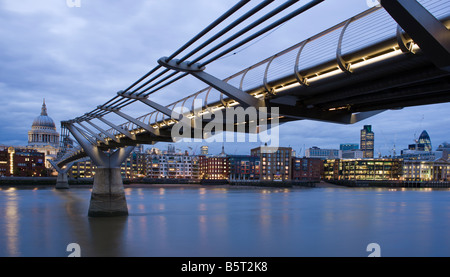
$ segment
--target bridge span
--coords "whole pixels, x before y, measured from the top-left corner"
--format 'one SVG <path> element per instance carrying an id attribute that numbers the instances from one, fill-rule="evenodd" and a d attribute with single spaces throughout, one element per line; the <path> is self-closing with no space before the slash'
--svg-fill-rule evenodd
<path id="1" fill-rule="evenodd" d="M 137 144 L 153 144 L 160 141 L 171 142 L 180 137 L 206 138 L 214 134 L 209 127 L 213 122 L 217 127 L 217 118 L 228 118 L 220 123 L 221 129 L 234 132 L 257 133 L 281 123 L 298 120 L 316 120 L 341 124 L 352 124 L 389 109 L 400 109 L 411 106 L 450 102 L 450 2 L 443 0 L 381 0 L 381 7 L 374 7 L 243 70 L 223 80 L 207 73 L 207 65 L 319 4 L 324 0 L 301 5 L 294 11 L 250 35 L 248 33 L 264 22 L 269 22 L 272 18 L 299 1 L 287 1 L 258 16 L 272 1 L 264 1 L 244 11 L 243 15 L 231 22 L 226 21 L 237 11 L 244 9 L 249 1 L 240 1 L 170 56 L 159 59 L 155 67 L 127 88 L 118 92 L 111 100 L 76 118 L 61 122 L 62 132 L 61 136 L 62 150 L 54 166 L 64 175 L 70 164 L 79 159 L 88 156 L 97 167 L 89 212 L 89 216 L 127 215 L 126 201 L 120 174 L 120 165 Z M 168 105 L 162 105 L 151 100 L 151 95 L 189 75 L 195 77 L 209 86 Z M 136 118 L 129 115 L 124 108 L 137 102 L 145 104 L 151 112 Z M 239 108 L 247 113 L 243 116 L 227 117 L 227 112 Z M 108 118 L 114 114 L 126 121 L 119 125 Z M 78 143 L 78 148 L 67 147 L 71 134 Z M 208 33 L 211 37 L 202 43 L 198 41 Z M 232 35 L 225 37 L 232 30 L 239 29 Z"/>

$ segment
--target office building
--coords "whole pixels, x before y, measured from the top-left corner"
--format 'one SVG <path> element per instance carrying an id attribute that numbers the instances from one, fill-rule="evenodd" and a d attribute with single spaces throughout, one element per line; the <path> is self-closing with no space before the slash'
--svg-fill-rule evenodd
<path id="1" fill-rule="evenodd" d="M 88 158 L 74 164 L 70 170 L 69 171 L 69 177 L 72 178 L 93 178 L 95 174 L 95 172 L 96 166 L 91 162 L 92 161 Z"/>
<path id="2" fill-rule="evenodd" d="M 313 147 L 305 150 L 305 156 L 308 158 L 330 159 L 338 159 L 342 158 L 342 150 L 334 149 L 322 149 L 318 147 L 315 146 Z"/>
<path id="3" fill-rule="evenodd" d="M 372 130 L 372 126 L 370 125 L 364 125 L 363 129 L 361 131 L 360 142 L 360 146 L 363 153 L 364 158 L 374 158 L 374 133 Z"/>
<path id="4" fill-rule="evenodd" d="M 336 159 L 332 159 L 324 161 L 324 180 L 375 180 L 402 180 L 402 159 L 365 159 L 350 159 L 344 160 Z"/>
<path id="5" fill-rule="evenodd" d="M 360 159 L 364 158 L 364 152 L 362 150 L 358 149 L 353 149 L 351 150 L 343 150 L 342 153 L 342 159 Z"/>

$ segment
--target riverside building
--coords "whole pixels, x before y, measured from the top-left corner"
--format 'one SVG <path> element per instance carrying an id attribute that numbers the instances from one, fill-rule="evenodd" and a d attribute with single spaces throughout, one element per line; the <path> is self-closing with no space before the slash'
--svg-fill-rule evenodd
<path id="1" fill-rule="evenodd" d="M 272 147 L 262 146 L 257 148 L 251 149 L 251 156 L 259 157 L 260 163 L 260 173 L 259 180 L 264 181 L 287 181 L 292 179 L 291 165 L 292 161 L 292 147 Z"/>

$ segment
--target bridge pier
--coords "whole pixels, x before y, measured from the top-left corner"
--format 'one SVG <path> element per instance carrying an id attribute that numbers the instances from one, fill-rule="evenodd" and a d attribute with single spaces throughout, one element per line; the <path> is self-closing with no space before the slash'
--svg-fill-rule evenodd
<path id="1" fill-rule="evenodd" d="M 119 148 L 113 152 L 111 151 L 104 152 L 91 142 L 72 124 L 66 124 L 66 126 L 96 166 L 90 204 L 88 212 L 88 216 L 93 217 L 100 217 L 123 216 L 128 215 L 128 211 L 120 168 L 121 165 L 131 153 L 135 147 L 131 146 Z"/>
<path id="2" fill-rule="evenodd" d="M 67 172 L 58 172 L 57 180 L 55 188 L 58 189 L 69 189 L 68 177 Z"/>
<path id="3" fill-rule="evenodd" d="M 61 168 L 53 161 L 49 159 L 49 163 L 53 166 L 58 173 L 57 180 L 55 188 L 58 189 L 69 189 L 68 176 L 67 174 L 70 169 L 74 163 L 75 162 L 72 162 Z"/>
<path id="4" fill-rule="evenodd" d="M 88 214 L 88 216 L 93 217 L 127 216 L 128 214 L 127 204 L 120 169 L 120 167 L 112 168 L 98 167 L 95 171 L 94 181 Z"/>

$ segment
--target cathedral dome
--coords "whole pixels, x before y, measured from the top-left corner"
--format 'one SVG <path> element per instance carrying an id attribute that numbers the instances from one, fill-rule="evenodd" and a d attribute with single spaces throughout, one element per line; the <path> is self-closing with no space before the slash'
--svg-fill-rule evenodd
<path id="1" fill-rule="evenodd" d="M 46 152 L 48 156 L 49 154 L 48 150 L 43 149 L 42 147 L 50 146 L 56 149 L 59 148 L 59 133 L 57 132 L 55 124 L 51 117 L 48 116 L 47 111 L 44 99 L 40 115 L 34 119 L 31 130 L 28 133 L 28 146 L 39 147 L 35 149 L 41 152 Z"/>
<path id="2" fill-rule="evenodd" d="M 45 99 L 41 110 L 41 114 L 37 117 L 34 120 L 32 126 L 33 128 L 40 127 L 45 127 L 53 129 L 57 129 L 56 128 L 55 124 L 51 117 L 49 117 L 47 113 L 47 109 L 45 103 Z"/>

